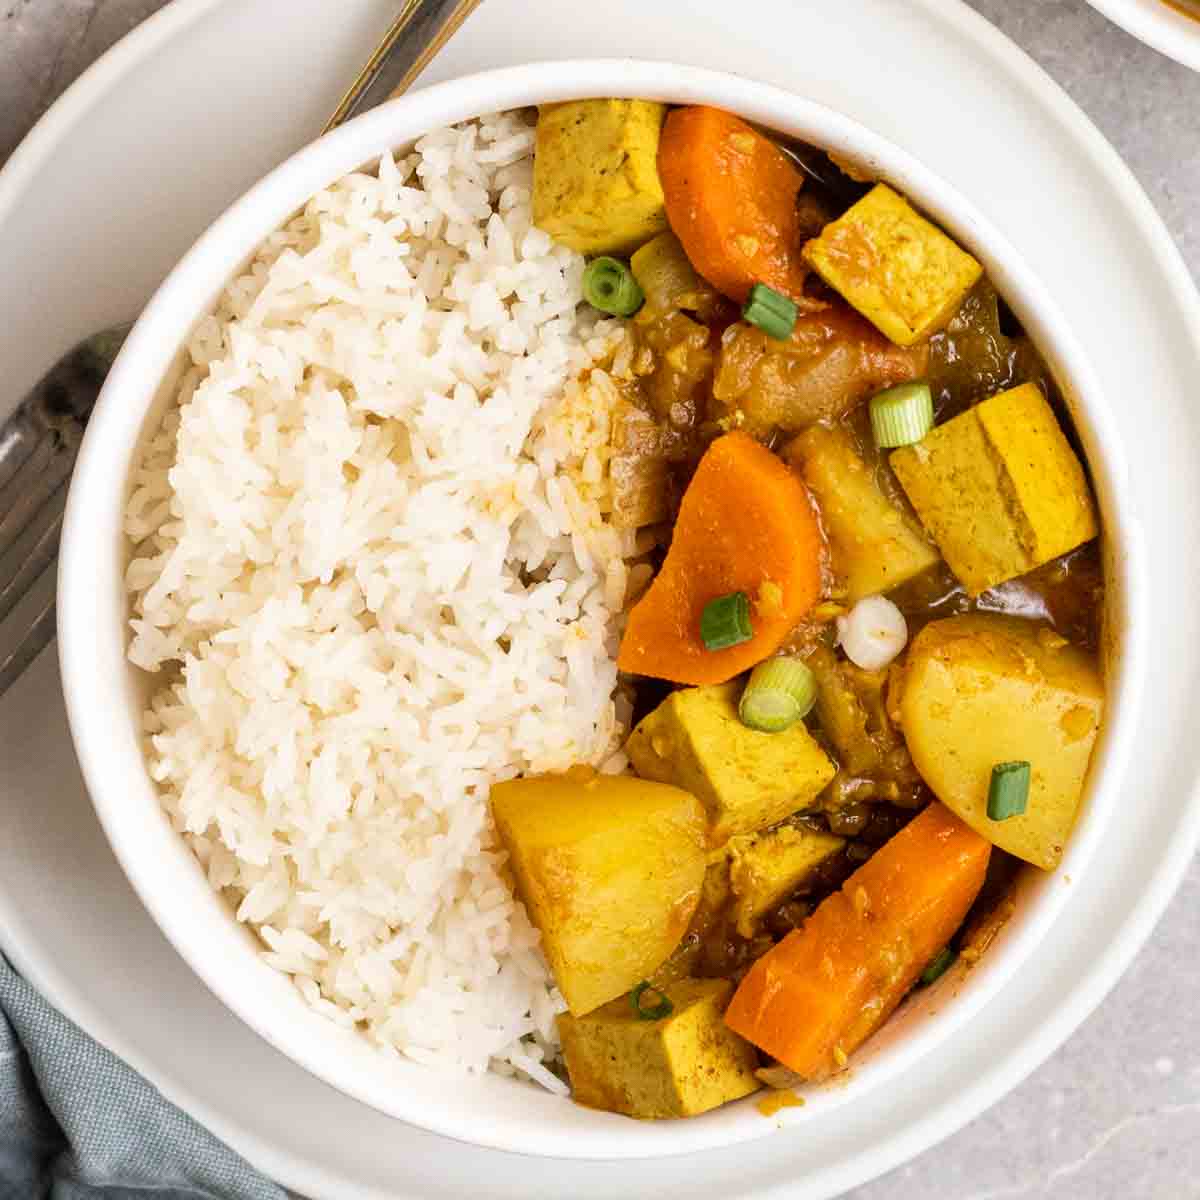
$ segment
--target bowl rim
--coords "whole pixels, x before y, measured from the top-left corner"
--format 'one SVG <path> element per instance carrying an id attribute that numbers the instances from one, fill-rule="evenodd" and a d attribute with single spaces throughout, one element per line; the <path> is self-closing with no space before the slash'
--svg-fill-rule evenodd
<path id="1" fill-rule="evenodd" d="M 1117 717 L 1106 722 L 1102 776 L 1058 874 L 1037 880 L 1038 901 L 968 977 L 947 978 L 927 1008 L 956 991 L 956 999 L 945 1015 L 898 1039 L 880 1034 L 857 1060 L 851 1082 L 808 1099 L 810 1113 L 838 1106 L 883 1083 L 965 1023 L 1031 955 L 1070 896 L 1059 884 L 1081 874 L 1101 832 L 1126 764 L 1141 694 L 1146 635 L 1140 524 L 1128 501 L 1126 464 L 1101 388 L 1052 299 L 1009 244 L 962 196 L 900 148 L 822 104 L 744 77 L 651 60 L 587 59 L 529 64 L 462 77 L 391 102 L 309 145 L 251 188 L 198 239 L 146 306 L 105 386 L 80 453 L 64 523 L 59 580 L 59 648 L 68 717 L 84 777 L 106 835 L 137 895 L 185 961 L 222 1002 L 280 1051 L 340 1090 L 414 1124 L 475 1144 L 551 1156 L 621 1158 L 668 1154 L 732 1144 L 776 1129 L 751 1110 L 753 1100 L 686 1122 L 639 1124 L 591 1113 L 584 1129 L 578 1121 L 531 1123 L 521 1112 L 532 1103 L 489 1106 L 486 1124 L 460 1104 L 407 1095 L 416 1068 L 373 1062 L 370 1081 L 360 1076 L 361 1054 L 300 999 L 294 988 L 244 948 L 251 944 L 199 873 L 198 863 L 171 829 L 147 775 L 139 741 L 133 737 L 139 771 L 113 752 L 113 713 L 131 700 L 123 687 L 126 607 L 112 588 L 120 526 L 128 468 L 146 411 L 183 340 L 249 254 L 314 192 L 382 152 L 439 125 L 500 108 L 593 95 L 626 95 L 723 104 L 770 126 L 811 139 L 874 167 L 969 242 L 1046 350 L 1087 443 L 1110 534 L 1115 532 L 1124 632 L 1111 695 L 1120 695 Z M 216 904 L 226 932 L 215 943 L 256 962 L 238 971 L 259 986 L 244 994 L 205 956 L 189 925 L 205 907 L 195 891 L 199 883 L 210 901 L 203 919 L 211 926 Z M 157 835 L 129 818 L 129 791 L 114 784 L 120 761 L 140 798 L 138 817 L 157 811 Z M 272 1005 L 285 1002 L 305 1010 L 281 1032 Z M 185 877 L 172 879 L 147 848 L 172 861 Z M 118 612 L 119 639 L 98 614 Z M 423 1071 L 418 1093 L 440 1092 Z M 785 1123 L 801 1122 L 804 1110 L 791 1110 Z"/>
<path id="2" fill-rule="evenodd" d="M 1191 17 L 1164 0 L 1087 0 L 1093 7 L 1136 39 L 1185 66 L 1200 72 L 1200 13 Z"/>

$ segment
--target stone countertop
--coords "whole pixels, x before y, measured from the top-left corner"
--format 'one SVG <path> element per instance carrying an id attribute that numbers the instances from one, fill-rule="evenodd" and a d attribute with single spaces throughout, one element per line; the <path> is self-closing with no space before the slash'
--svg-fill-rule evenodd
<path id="1" fill-rule="evenodd" d="M 994 1108 L 945 1142 L 892 1174 L 846 1195 L 853 1200 L 1200 1200 L 1200 921 L 1200 864 L 1198 860 L 1151 940 L 1106 1001 L 1056 1055 Z M 1072 95 L 1132 167 L 1176 239 L 1194 275 L 1200 272 L 1200 77 L 1131 39 L 1080 0 L 968 0 L 1022 46 Z M 0 164 L 50 103 L 90 62 L 166 0 L 0 0 Z"/>

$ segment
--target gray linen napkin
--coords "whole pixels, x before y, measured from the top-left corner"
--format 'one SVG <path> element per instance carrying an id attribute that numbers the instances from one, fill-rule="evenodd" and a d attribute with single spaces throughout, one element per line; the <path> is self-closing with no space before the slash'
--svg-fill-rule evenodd
<path id="1" fill-rule="evenodd" d="M 53 1008 L 0 956 L 0 1200 L 285 1200 L 284 1191 L 255 1172 L 248 1163 L 169 1102 L 154 1087 Z"/>

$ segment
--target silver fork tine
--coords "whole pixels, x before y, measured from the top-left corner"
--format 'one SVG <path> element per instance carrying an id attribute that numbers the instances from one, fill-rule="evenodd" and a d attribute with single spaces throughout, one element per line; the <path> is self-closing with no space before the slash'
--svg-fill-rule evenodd
<path id="1" fill-rule="evenodd" d="M 8 652 L 0 648 L 0 696 L 7 690 L 53 638 L 55 631 L 55 603 L 53 589 L 43 602 L 22 638 Z"/>
<path id="2" fill-rule="evenodd" d="M 29 521 L 25 529 L 7 544 L 0 540 L 0 623 L 5 619 L 46 568 L 55 560 L 66 501 L 67 488 L 63 482 L 36 514 Z"/>
<path id="3" fill-rule="evenodd" d="M 53 638 L 55 627 L 54 594 L 49 572 L 56 558 L 69 478 L 88 416 L 106 374 L 128 330 L 120 326 L 91 337 L 63 356 L 22 402 L 15 413 L 0 426 L 0 696 Z M 39 583 L 45 585 L 48 596 L 37 590 Z"/>
<path id="4" fill-rule="evenodd" d="M 54 365 L 0 428 L 0 497 L 10 494 L 18 473 L 27 469 L 34 455 L 64 453 L 71 461 L 75 457 L 87 419 L 106 373 L 126 331 L 121 327 L 95 336 L 78 345 Z M 4 511 L 4 499 L 0 498 L 0 512 Z"/>
<path id="5" fill-rule="evenodd" d="M 20 468 L 0 491 L 0 559 L 20 539 L 24 531 L 38 520 L 43 510 L 68 479 L 76 455 L 54 445 L 48 437 L 38 445 Z"/>
<path id="6" fill-rule="evenodd" d="M 5 489 L 13 477 L 35 451 L 41 439 L 40 432 L 29 413 L 20 409 L 13 417 L 0 428 L 0 489 Z"/>

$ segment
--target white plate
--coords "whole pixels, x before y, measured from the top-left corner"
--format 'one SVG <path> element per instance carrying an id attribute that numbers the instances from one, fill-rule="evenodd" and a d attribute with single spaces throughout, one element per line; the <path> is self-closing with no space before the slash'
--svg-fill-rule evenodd
<path id="1" fill-rule="evenodd" d="M 1200 8 L 1195 16 L 1189 15 L 1166 0 L 1087 0 L 1096 8 L 1135 37 L 1181 63 L 1200 72 Z M 1180 0 L 1185 5 L 1189 0 Z"/>
<path id="2" fill-rule="evenodd" d="M 1176 601 L 1160 631 L 1148 681 L 1157 720 L 1146 730 L 1141 793 L 1117 814 L 1092 871 L 1055 930 L 1054 950 L 977 1017 L 971 1042 L 992 1047 L 985 1062 L 964 1054 L 958 1038 L 853 1115 L 804 1124 L 804 1138 L 772 1137 L 749 1148 L 627 1165 L 546 1163 L 459 1145 L 386 1119 L 325 1087 L 262 1043 L 204 991 L 141 910 L 108 850 L 76 775 L 49 655 L 5 699 L 0 718 L 0 939 L 24 971 L 69 1013 L 265 1170 L 315 1197 L 644 1195 L 829 1197 L 902 1161 L 960 1126 L 1035 1067 L 1097 1003 L 1160 915 L 1200 835 L 1200 808 L 1191 798 L 1200 754 L 1189 727 L 1189 682 L 1200 674 L 1200 616 Z M 1155 593 L 1165 598 L 1195 595 L 1196 571 L 1170 538 L 1200 522 L 1200 412 L 1191 400 L 1200 340 L 1200 301 L 1151 207 L 1106 144 L 1028 59 L 952 0 L 870 0 L 798 10 L 789 0 L 758 0 L 754 34 L 723 0 L 691 0 L 686 21 L 669 0 L 489 0 L 430 72 L 436 78 L 527 59 L 609 54 L 660 55 L 758 76 L 838 108 L 901 144 L 974 199 L 1047 278 L 1114 395 L 1130 398 L 1122 415 L 1134 487 L 1146 518 Z M 394 8 L 394 0 L 341 0 L 336 17 L 290 0 L 176 0 L 58 104 L 0 177 L 0 278 L 24 306 L 0 324 L 0 359 L 14 397 L 64 348 L 93 327 L 129 315 L 194 236 L 233 196 L 307 137 Z M 864 86 L 886 74 L 887 90 Z"/>

